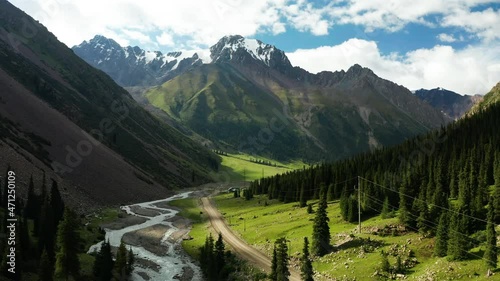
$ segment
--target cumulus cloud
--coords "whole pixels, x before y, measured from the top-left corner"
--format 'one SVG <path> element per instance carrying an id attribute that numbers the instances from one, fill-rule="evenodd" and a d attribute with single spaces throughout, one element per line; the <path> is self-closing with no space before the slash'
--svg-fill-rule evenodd
<path id="1" fill-rule="evenodd" d="M 202 1 L 196 0 L 186 0 L 173 3 L 169 1 L 144 0 L 139 2 L 132 0 L 109 0 L 105 1 L 89 0 L 13 0 L 12 3 L 22 9 L 45 25 L 58 36 L 58 38 L 69 46 L 81 43 L 85 39 L 92 38 L 95 34 L 116 33 L 122 37 L 128 37 L 128 41 L 134 40 L 138 36 L 137 32 L 144 34 L 168 30 L 172 31 L 171 35 L 189 39 L 192 44 L 200 46 L 209 46 L 225 35 L 232 34 L 239 34 L 245 36 L 251 36 L 262 30 L 272 30 L 277 34 L 285 31 L 285 26 L 281 21 L 280 11 L 285 4 L 286 0 L 257 0 L 253 1 L 233 0 Z M 161 35 L 154 40 L 160 39 L 163 43 L 168 42 L 167 37 Z M 133 30 L 134 32 L 121 34 L 122 29 Z M 148 40 L 142 36 L 141 40 Z"/>
<path id="2" fill-rule="evenodd" d="M 429 28 L 451 28 L 465 34 L 465 39 L 475 35 L 481 44 L 459 50 L 439 45 L 429 49 L 419 49 L 402 54 L 382 54 L 375 41 L 352 39 L 336 46 L 325 46 L 307 50 L 298 50 L 289 54 L 292 62 L 313 72 L 328 70 L 346 69 L 356 63 L 372 68 L 379 75 L 413 89 L 423 87 L 427 88 L 440 86 L 468 94 L 483 93 L 500 79 L 500 52 L 497 46 L 500 39 L 500 10 L 482 5 L 499 0 L 421 0 L 416 4 L 414 0 L 343 0 L 325 1 L 301 0 L 218 0 L 210 1 L 198 0 L 168 1 L 146 0 L 141 1 L 129 0 L 10 0 L 16 5 L 41 22 L 63 42 L 70 47 L 99 34 L 112 38 L 123 46 L 137 42 L 147 49 L 155 49 L 162 46 L 179 50 L 204 50 L 202 56 L 208 57 L 206 49 L 227 34 L 237 34 L 248 37 L 258 37 L 259 33 L 280 34 L 292 29 L 320 36 L 331 34 L 333 25 L 356 24 L 360 32 L 352 36 L 368 39 L 371 31 L 399 32 L 409 24 L 423 25 Z M 435 38 L 444 44 L 465 40 L 455 34 L 444 33 Z"/>
<path id="3" fill-rule="evenodd" d="M 283 10 L 285 16 L 292 26 L 298 30 L 304 32 L 309 31 L 315 35 L 327 35 L 329 26 L 330 25 L 329 21 L 325 19 L 324 15 L 326 14 L 328 7 L 320 8 L 314 8 L 312 4 L 307 2 L 303 0 L 299 0 L 296 4 L 294 4 L 284 7 Z"/>
<path id="4" fill-rule="evenodd" d="M 442 33 L 437 36 L 437 39 L 442 42 L 451 43 L 456 42 L 457 40 L 453 35 L 444 33 Z"/>
<path id="5" fill-rule="evenodd" d="M 338 45 L 332 46 L 324 46 L 313 49 L 300 49 L 287 54 L 292 64 L 300 66 L 313 73 L 325 70 L 346 70 L 351 66 L 356 63 L 371 69 L 379 76 L 405 86 L 410 89 L 443 87 L 464 94 L 484 94 L 494 85 L 500 81 L 500 51 L 493 43 L 467 47 L 462 50 L 456 50 L 449 46 L 439 45 L 429 49 L 418 49 L 402 55 L 398 54 L 382 55 L 376 42 L 359 39 L 351 39 Z"/>
<path id="6" fill-rule="evenodd" d="M 466 30 L 472 33 L 476 33 L 479 37 L 487 41 L 495 40 L 500 38 L 500 10 L 495 11 L 491 7 L 482 11 L 476 11 L 472 12 L 464 10 L 457 10 L 448 15 L 445 16 L 443 20 L 443 26 L 463 27 Z"/>
<path id="7" fill-rule="evenodd" d="M 163 32 L 161 35 L 156 37 L 156 41 L 161 45 L 168 46 L 172 46 L 174 45 L 174 41 L 172 35 L 166 32 Z"/>
<path id="8" fill-rule="evenodd" d="M 450 26 L 462 28 L 470 32 L 476 32 L 481 39 L 489 40 L 499 38 L 500 20 L 500 11 L 489 8 L 473 12 L 473 8 L 480 8 L 479 5 L 487 3 L 499 3 L 495 0 L 421 0 L 417 3 L 413 0 L 349 0 L 346 5 L 344 1 L 329 5 L 329 14 L 334 21 L 343 24 L 356 24 L 364 27 L 366 32 L 371 32 L 377 29 L 381 29 L 391 32 L 395 32 L 400 30 L 410 23 L 414 23 L 434 27 L 438 26 L 442 27 L 446 27 Z M 429 16 L 434 19 L 432 21 L 428 19 Z"/>
<path id="9" fill-rule="evenodd" d="M 414 0 L 369 0 L 325 1 L 321 3 L 311 0 L 218 0 L 210 1 L 198 0 L 168 1 L 144 0 L 139 2 L 134 0 L 10 0 L 13 4 L 21 8 L 44 24 L 69 46 L 75 45 L 98 34 L 116 34 L 115 39 L 122 42 L 136 40 L 128 34 L 124 34 L 120 30 L 127 29 L 144 34 L 153 33 L 158 34 L 168 30 L 170 34 L 157 36 L 151 39 L 155 44 L 167 46 L 177 38 L 181 38 L 193 48 L 206 47 L 213 44 L 224 35 L 237 34 L 244 36 L 254 36 L 260 33 L 269 32 L 273 34 L 281 34 L 289 28 L 319 36 L 330 34 L 332 25 L 355 24 L 369 32 L 379 29 L 391 32 L 399 31 L 408 24 L 413 23 L 434 27 L 457 27 L 469 32 L 477 33 L 478 37 L 487 41 L 498 39 L 500 35 L 500 11 L 489 8 L 481 8 L 484 3 L 499 2 L 495 0 L 421 0 L 416 5 Z"/>

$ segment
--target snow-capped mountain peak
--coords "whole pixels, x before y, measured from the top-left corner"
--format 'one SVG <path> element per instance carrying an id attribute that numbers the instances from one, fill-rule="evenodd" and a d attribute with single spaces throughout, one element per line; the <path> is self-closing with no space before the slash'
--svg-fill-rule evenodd
<path id="1" fill-rule="evenodd" d="M 82 42 L 80 45 L 73 47 L 74 52 L 79 56 L 92 65 L 108 73 L 112 73 L 113 79 L 123 86 L 135 85 L 139 81 L 148 80 L 148 83 L 157 84 L 162 82 L 185 71 L 189 68 L 204 63 L 195 52 L 169 52 L 166 55 L 159 51 L 146 51 L 137 46 L 133 46 L 122 47 L 116 41 L 97 34 L 92 40 Z"/>
<path id="2" fill-rule="evenodd" d="M 269 44 L 264 43 L 259 40 L 245 38 L 239 35 L 232 35 L 230 36 L 226 36 L 219 40 L 219 42 L 210 48 L 212 62 L 217 62 L 240 61 L 246 58 L 242 57 L 245 53 L 250 55 L 250 57 L 265 64 L 266 65 L 271 67 L 276 64 L 276 59 L 287 64 L 290 64 L 284 52 Z"/>

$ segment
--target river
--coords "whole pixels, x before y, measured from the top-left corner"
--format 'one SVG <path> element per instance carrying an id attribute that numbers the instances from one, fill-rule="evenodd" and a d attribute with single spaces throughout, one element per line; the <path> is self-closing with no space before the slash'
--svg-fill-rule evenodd
<path id="1" fill-rule="evenodd" d="M 137 258 L 145 259 L 158 265 L 159 269 L 158 271 L 140 266 L 136 265 L 131 276 L 131 281 L 143 281 L 149 279 L 142 277 L 145 275 L 149 276 L 150 280 L 159 281 L 173 281 L 175 277 L 182 276 L 185 268 L 190 268 L 193 273 L 192 281 L 203 280 L 200 268 L 192 262 L 191 258 L 178 250 L 180 241 L 174 242 L 170 242 L 168 238 L 179 229 L 167 220 L 174 217 L 179 212 L 176 210 L 156 206 L 160 203 L 170 202 L 175 200 L 188 198 L 192 192 L 187 192 L 164 199 L 120 207 L 130 215 L 147 219 L 145 222 L 116 230 L 106 229 L 105 239 L 108 240 L 113 247 L 119 247 L 122 237 L 127 233 L 147 228 L 159 224 L 167 226 L 170 228 L 164 235 L 161 244 L 168 249 L 166 255 L 160 256 L 149 251 L 142 247 L 139 247 L 127 245 L 127 249 L 131 248 Z M 138 209 L 157 210 L 160 214 L 152 216 L 146 216 L 133 212 Z M 92 246 L 91 246 L 88 252 L 91 253 L 101 248 L 102 241 Z"/>

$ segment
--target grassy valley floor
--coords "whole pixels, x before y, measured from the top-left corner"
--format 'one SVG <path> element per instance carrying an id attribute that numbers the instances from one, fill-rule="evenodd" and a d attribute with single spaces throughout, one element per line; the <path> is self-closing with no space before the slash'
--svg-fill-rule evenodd
<path id="1" fill-rule="evenodd" d="M 221 168 L 218 174 L 215 175 L 216 180 L 220 182 L 230 182 L 248 180 L 246 181 L 251 181 L 262 178 L 264 176 L 266 177 L 288 172 L 294 170 L 310 166 L 300 161 L 295 161 L 288 163 L 277 162 L 277 161 L 261 157 L 255 157 L 245 154 L 226 154 L 224 155 L 219 155 L 222 159 Z M 262 164 L 254 162 L 257 158 L 259 161 L 270 163 L 270 165 Z"/>
<path id="2" fill-rule="evenodd" d="M 470 251 L 471 259 L 460 262 L 450 262 L 445 258 L 436 258 L 432 256 L 434 243 L 434 238 L 423 238 L 420 234 L 404 230 L 398 224 L 398 218 L 383 219 L 379 216 L 370 218 L 362 222 L 362 235 L 357 235 L 357 224 L 346 223 L 341 219 L 339 202 L 330 202 L 328 206 L 329 225 L 332 238 L 332 245 L 337 246 L 335 251 L 323 257 L 314 259 L 313 265 L 316 272 L 316 280 L 382 280 L 386 278 L 376 274 L 381 264 L 381 249 L 389 254 L 389 261 L 393 266 L 396 262 L 396 256 L 400 255 L 409 265 L 404 278 L 411 280 L 495 280 L 500 274 L 497 269 L 494 277 L 486 278 L 487 269 L 482 258 L 484 248 L 478 247 Z M 274 242 L 278 237 L 286 237 L 289 241 L 290 252 L 292 257 L 291 262 L 297 269 L 304 236 L 311 238 L 313 214 L 308 214 L 305 208 L 299 208 L 297 203 L 284 204 L 274 200 L 267 200 L 265 196 L 257 196 L 251 200 L 247 201 L 241 198 L 233 198 L 233 194 L 223 194 L 214 198 L 218 208 L 232 228 L 237 234 L 250 244 L 271 256 Z M 385 236 L 372 234 L 378 232 L 386 232 Z M 314 200 L 308 203 L 316 204 Z"/>

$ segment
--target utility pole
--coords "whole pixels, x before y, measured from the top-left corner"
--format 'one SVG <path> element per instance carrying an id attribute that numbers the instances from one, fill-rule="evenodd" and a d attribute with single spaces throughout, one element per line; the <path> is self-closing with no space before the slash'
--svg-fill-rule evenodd
<path id="1" fill-rule="evenodd" d="M 361 190 L 359 178 L 360 178 L 358 175 L 357 179 L 358 191 L 358 234 L 361 234 Z"/>

